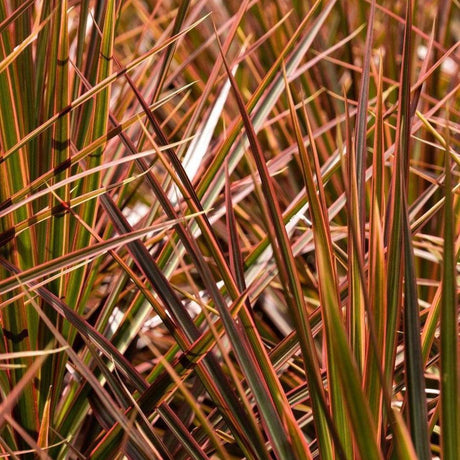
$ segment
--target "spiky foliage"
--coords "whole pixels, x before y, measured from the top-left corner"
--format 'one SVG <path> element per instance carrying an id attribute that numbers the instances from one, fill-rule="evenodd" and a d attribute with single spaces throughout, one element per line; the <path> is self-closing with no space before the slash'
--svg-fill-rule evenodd
<path id="1" fill-rule="evenodd" d="M 457 2 L 293 1 L 173 1 L 0 0 L 0 454 L 14 458 L 253 459 L 357 458 L 458 459 L 460 423 L 458 338 L 459 218 L 459 14 Z"/>

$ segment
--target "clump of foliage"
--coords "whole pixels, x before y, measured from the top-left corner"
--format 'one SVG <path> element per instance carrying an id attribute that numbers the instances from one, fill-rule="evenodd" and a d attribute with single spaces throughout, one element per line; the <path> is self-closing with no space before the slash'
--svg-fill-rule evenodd
<path id="1" fill-rule="evenodd" d="M 386 0 L 275 1 L 13 0 L 0 2 L 0 456 L 13 458 L 174 459 L 444 458 L 458 460 L 460 423 L 458 309 L 459 247 L 459 11 L 457 1 L 394 2 Z"/>

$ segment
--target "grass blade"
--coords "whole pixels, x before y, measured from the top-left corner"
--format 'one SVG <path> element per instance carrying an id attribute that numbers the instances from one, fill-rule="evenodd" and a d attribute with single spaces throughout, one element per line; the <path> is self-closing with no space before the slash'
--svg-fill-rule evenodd
<path id="1" fill-rule="evenodd" d="M 440 325 L 441 349 L 441 433 L 443 458 L 454 460 L 460 450 L 458 435 L 460 428 L 460 421 L 459 416 L 460 408 L 458 344 L 458 299 L 455 276 L 455 261 L 459 259 L 455 247 L 454 240 L 455 228 L 452 172 L 449 151 L 448 141 L 445 152 L 445 172 L 446 178 L 444 186 L 445 192 L 444 239 L 441 312 Z"/>
<path id="2" fill-rule="evenodd" d="M 297 140 L 311 211 L 316 252 L 323 320 L 326 328 L 326 338 L 328 353 L 328 363 L 329 379 L 337 378 L 331 381 L 331 385 L 337 383 L 336 387 L 331 389 L 333 401 L 334 417 L 341 421 L 347 415 L 353 428 L 354 438 L 361 456 L 379 459 L 381 455 L 376 443 L 375 427 L 363 394 L 359 378 L 359 374 L 345 335 L 343 320 L 340 316 L 340 304 L 338 296 L 337 282 L 332 253 L 331 237 L 324 208 L 325 204 L 323 195 L 321 182 L 318 175 L 319 171 L 315 166 L 320 193 L 318 198 L 314 183 L 313 174 L 307 152 L 303 142 L 298 119 L 291 103 L 291 114 Z M 351 448 L 349 439 L 350 433 L 339 421 L 340 436 L 346 450 Z M 311 139 L 311 128 L 307 129 Z M 340 349 L 340 360 L 336 357 Z M 310 126 L 307 117 L 307 127 Z"/>

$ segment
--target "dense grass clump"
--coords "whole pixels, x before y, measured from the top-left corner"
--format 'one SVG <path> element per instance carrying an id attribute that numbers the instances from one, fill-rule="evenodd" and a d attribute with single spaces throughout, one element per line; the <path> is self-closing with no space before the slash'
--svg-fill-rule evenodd
<path id="1" fill-rule="evenodd" d="M 366 0 L 294 1 L 0 0 L 0 456 L 13 458 L 92 459 L 431 459 L 458 460 L 460 451 L 459 276 L 460 18 L 458 2 Z"/>

